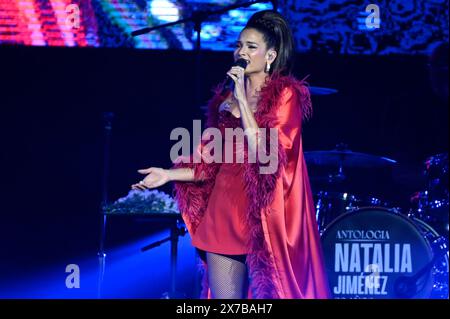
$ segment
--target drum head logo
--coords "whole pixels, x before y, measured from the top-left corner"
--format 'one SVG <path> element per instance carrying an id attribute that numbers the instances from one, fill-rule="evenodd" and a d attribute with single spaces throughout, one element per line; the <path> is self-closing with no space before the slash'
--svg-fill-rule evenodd
<path id="1" fill-rule="evenodd" d="M 430 263 L 433 257 L 430 245 L 416 226 L 405 217 L 382 208 L 367 208 L 344 214 L 328 226 L 322 236 L 322 240 L 331 292 L 334 298 L 428 298 L 431 292 L 433 281 Z"/>

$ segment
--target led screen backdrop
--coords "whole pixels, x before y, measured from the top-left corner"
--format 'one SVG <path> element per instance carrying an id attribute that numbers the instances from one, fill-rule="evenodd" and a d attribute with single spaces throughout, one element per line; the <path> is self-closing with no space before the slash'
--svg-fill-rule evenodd
<path id="1" fill-rule="evenodd" d="M 448 0 L 371 0 L 367 1 L 359 0 L 333 0 L 329 1 L 317 0 L 292 1 L 291 5 L 286 6 L 286 14 L 296 36 L 298 49 L 303 51 L 342 54 L 376 54 L 380 55 L 395 54 L 429 54 L 437 42 L 443 41 L 448 42 L 449 33 Z M 379 28 L 367 28 L 366 23 L 367 14 L 366 10 L 369 5 L 376 5 L 379 18 Z"/>
<path id="2" fill-rule="evenodd" d="M 218 10 L 228 5 L 235 4 L 237 1 L 188 0 L 184 1 L 168 0 L 98 0 L 84 1 L 62 0 L 0 0 L 0 8 L 1 32 L 0 43 L 18 43 L 28 45 L 70 46 L 117 47 L 127 47 L 157 49 L 193 49 L 196 39 L 193 23 L 187 23 L 153 31 L 149 33 L 135 37 L 131 37 L 131 32 L 145 27 L 163 24 L 190 17 L 195 10 Z M 257 3 L 248 8 L 230 11 L 226 14 L 213 16 L 202 24 L 202 49 L 231 50 L 234 46 L 234 41 L 250 15 L 257 11 L 265 9 L 272 9 L 271 3 Z M 75 25 L 77 16 L 79 23 Z"/>
<path id="3" fill-rule="evenodd" d="M 226 0 L 222 1 L 203 0 L 0 0 L 0 44 L 14 44 L 44 46 L 63 46 L 124 47 L 154 49 L 171 49 L 192 50 L 197 36 L 192 23 L 181 24 L 135 37 L 130 36 L 131 32 L 149 26 L 154 26 L 190 17 L 195 11 L 218 10 L 226 6 L 247 1 Z M 336 54 L 428 54 L 436 42 L 448 40 L 448 0 L 386 0 L 382 1 L 324 0 L 278 0 L 278 8 L 288 19 L 294 32 L 298 50 L 302 52 L 320 52 Z M 236 37 L 250 15 L 256 11 L 272 8 L 272 4 L 267 2 L 240 9 L 233 10 L 225 14 L 211 17 L 202 24 L 202 49 L 219 50 L 232 50 Z"/>

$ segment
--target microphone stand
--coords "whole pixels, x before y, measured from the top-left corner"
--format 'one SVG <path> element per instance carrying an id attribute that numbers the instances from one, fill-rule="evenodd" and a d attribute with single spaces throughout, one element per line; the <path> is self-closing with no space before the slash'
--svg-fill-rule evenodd
<path id="1" fill-rule="evenodd" d="M 100 233 L 100 239 L 98 255 L 99 267 L 97 289 L 97 297 L 101 299 L 102 288 L 105 270 L 105 262 L 106 256 L 104 248 L 105 244 L 106 228 L 107 216 L 105 210 L 108 200 L 107 189 L 109 173 L 109 169 L 110 147 L 111 142 L 112 120 L 115 114 L 111 112 L 103 112 L 104 136 L 103 163 L 102 190 L 101 212 Z"/>
<path id="2" fill-rule="evenodd" d="M 178 218 L 172 222 L 170 230 L 170 236 L 143 247 L 141 249 L 142 253 L 146 251 L 159 246 L 165 242 L 170 240 L 171 244 L 170 263 L 170 291 L 164 293 L 162 299 L 174 299 L 185 298 L 185 296 L 176 290 L 176 282 L 177 264 L 178 242 L 180 236 L 184 236 L 187 232 L 186 226 L 180 224 Z"/>

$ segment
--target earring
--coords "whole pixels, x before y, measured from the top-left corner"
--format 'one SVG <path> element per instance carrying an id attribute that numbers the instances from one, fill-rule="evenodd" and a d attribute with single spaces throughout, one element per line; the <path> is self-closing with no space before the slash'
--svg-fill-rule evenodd
<path id="1" fill-rule="evenodd" d="M 265 72 L 268 73 L 270 72 L 270 64 L 266 62 Z"/>

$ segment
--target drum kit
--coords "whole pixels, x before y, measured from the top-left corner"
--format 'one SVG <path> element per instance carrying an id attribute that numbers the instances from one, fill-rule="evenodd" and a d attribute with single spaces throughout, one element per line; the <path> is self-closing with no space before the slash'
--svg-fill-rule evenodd
<path id="1" fill-rule="evenodd" d="M 448 161 L 448 154 L 440 154 L 429 157 L 424 161 L 422 174 L 424 182 L 420 190 L 414 193 L 401 204 L 396 206 L 389 201 L 371 195 L 370 191 L 358 192 L 359 187 L 349 189 L 348 185 L 353 185 L 351 171 L 364 169 L 376 175 L 381 169 L 393 171 L 400 164 L 389 158 L 351 151 L 343 144 L 338 144 L 334 150 L 305 152 L 316 206 L 316 216 L 323 247 L 325 261 L 332 298 L 345 298 L 424 299 L 448 299 L 448 271 L 449 255 L 448 244 L 449 222 Z M 321 174 L 313 174 L 317 168 L 323 169 Z M 399 186 L 385 188 L 394 189 Z"/>

